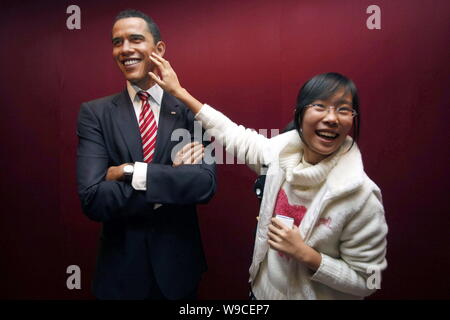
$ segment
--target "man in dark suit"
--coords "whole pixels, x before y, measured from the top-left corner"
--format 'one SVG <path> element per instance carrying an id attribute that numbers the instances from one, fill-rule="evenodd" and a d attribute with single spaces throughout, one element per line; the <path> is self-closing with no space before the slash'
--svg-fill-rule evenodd
<path id="1" fill-rule="evenodd" d="M 209 202 L 215 191 L 215 164 L 198 163 L 202 157 L 202 144 L 189 144 L 178 153 L 172 152 L 179 142 L 171 140 L 172 132 L 178 128 L 192 133 L 194 128 L 194 116 L 184 105 L 153 82 L 147 72 L 156 70 L 148 57 L 152 52 L 164 56 L 166 45 L 161 39 L 158 28 L 151 18 L 138 11 L 126 10 L 117 15 L 112 31 L 113 57 L 127 80 L 127 88 L 123 92 L 81 104 L 77 132 L 79 139 L 77 155 L 77 169 L 78 191 L 84 213 L 92 220 L 102 222 L 102 230 L 93 287 L 94 295 L 100 299 L 192 299 L 196 297 L 196 291 L 202 274 L 206 269 L 195 204 Z M 192 156 L 184 156 L 189 150 Z"/>

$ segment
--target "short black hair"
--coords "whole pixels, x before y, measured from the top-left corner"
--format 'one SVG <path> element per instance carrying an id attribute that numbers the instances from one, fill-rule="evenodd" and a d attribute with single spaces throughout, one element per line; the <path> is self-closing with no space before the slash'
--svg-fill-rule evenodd
<path id="1" fill-rule="evenodd" d="M 148 16 L 144 13 L 138 10 L 132 9 L 127 9 L 122 11 L 115 17 L 114 23 L 121 19 L 128 18 L 140 18 L 144 20 L 147 24 L 148 29 L 151 34 L 152 34 L 154 42 L 154 44 L 157 44 L 162 39 L 161 36 L 160 31 L 157 25 L 153 20 L 153 19 Z"/>
<path id="2" fill-rule="evenodd" d="M 357 114 L 353 119 L 353 128 L 352 132 L 353 142 L 350 148 L 352 147 L 354 142 L 358 141 L 360 129 L 360 102 L 357 88 L 352 80 L 341 74 L 333 72 L 320 74 L 310 79 L 303 85 L 298 94 L 295 112 L 294 121 L 295 128 L 298 132 L 303 142 L 304 142 L 302 132 L 300 129 L 307 106 L 316 100 L 326 100 L 338 91 L 343 88 L 346 93 L 350 92 L 352 96 L 352 105 Z"/>

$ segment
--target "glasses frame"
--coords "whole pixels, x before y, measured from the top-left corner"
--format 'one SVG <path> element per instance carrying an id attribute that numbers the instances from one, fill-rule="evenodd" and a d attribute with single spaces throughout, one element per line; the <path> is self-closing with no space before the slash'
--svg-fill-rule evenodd
<path id="1" fill-rule="evenodd" d="M 324 106 L 325 110 L 326 108 L 327 115 L 330 111 L 332 107 L 335 111 L 337 116 L 343 116 L 339 114 L 339 109 L 342 107 L 338 107 L 330 105 L 331 106 Z M 353 108 L 351 109 L 352 111 L 351 118 L 353 118 L 357 116 L 358 115 L 357 111 Z M 322 105 L 318 103 L 314 103 L 316 104 L 309 104 L 304 107 L 306 108 L 310 108 L 315 106 Z"/>

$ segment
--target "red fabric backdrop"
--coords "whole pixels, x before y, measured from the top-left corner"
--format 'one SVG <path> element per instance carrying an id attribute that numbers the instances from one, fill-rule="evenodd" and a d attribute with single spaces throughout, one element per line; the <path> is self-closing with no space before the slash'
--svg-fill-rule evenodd
<path id="1" fill-rule="evenodd" d="M 257 129 L 283 128 L 291 119 L 296 96 L 301 85 L 315 74 L 331 71 L 340 72 L 352 78 L 359 88 L 362 102 L 362 129 L 360 143 L 367 173 L 382 189 L 389 227 L 388 244 L 388 265 L 381 288 L 371 299 L 426 298 L 449 298 L 449 277 L 448 158 L 449 44 L 450 28 L 448 16 L 450 1 L 403 1 L 365 0 L 325 1 L 233 1 L 94 1 L 14 2 L 8 5 L 2 3 L 0 23 L 0 56 L 1 84 L 0 88 L 2 168 L 1 190 L 2 208 L 0 219 L 0 297 L 14 299 L 91 299 L 90 284 L 95 261 L 99 224 L 89 221 L 81 212 L 77 196 L 75 175 L 76 119 L 80 103 L 123 90 L 125 83 L 111 56 L 110 31 L 113 19 L 120 10 L 131 7 L 147 12 L 159 25 L 168 47 L 166 56 L 175 67 L 184 86 L 200 99 L 220 109 L 238 123 Z M 210 204 L 201 207 L 199 216 L 209 268 L 200 286 L 200 299 L 246 299 L 248 290 L 248 269 L 251 259 L 258 203 L 252 191 L 255 175 L 243 165 L 220 165 L 218 172 L 219 189 Z M 82 290 L 66 289 L 66 267 L 72 264 L 80 266 L 82 273 Z M 66 9 L 71 3 L 81 7 L 81 30 L 68 30 Z M 381 9 L 381 30 L 368 30 L 366 7 L 376 3 Z"/>

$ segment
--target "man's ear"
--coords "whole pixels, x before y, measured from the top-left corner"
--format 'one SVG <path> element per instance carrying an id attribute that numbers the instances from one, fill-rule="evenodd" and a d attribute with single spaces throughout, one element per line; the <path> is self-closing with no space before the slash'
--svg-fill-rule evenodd
<path id="1" fill-rule="evenodd" d="M 159 56 L 163 57 L 165 53 L 166 45 L 163 41 L 159 41 L 156 45 L 155 48 L 156 46 L 156 52 Z"/>

